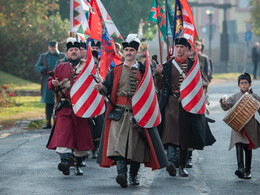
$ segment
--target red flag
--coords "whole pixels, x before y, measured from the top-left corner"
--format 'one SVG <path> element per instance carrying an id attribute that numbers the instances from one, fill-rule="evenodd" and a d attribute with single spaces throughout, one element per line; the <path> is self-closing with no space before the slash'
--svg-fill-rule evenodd
<path id="1" fill-rule="evenodd" d="M 101 96 L 95 88 L 94 89 L 94 84 L 96 83 L 92 77 L 89 75 L 92 74 L 97 75 L 91 50 L 89 44 L 88 46 L 88 51 L 87 56 L 86 63 L 80 74 L 75 82 L 72 87 L 70 93 L 73 110 L 76 115 L 83 118 L 87 118 L 99 115 L 104 113 L 105 109 L 104 99 L 102 95 Z"/>
<path id="2" fill-rule="evenodd" d="M 181 102 L 184 109 L 189 112 L 196 114 L 204 114 L 206 108 L 205 103 L 205 99 L 203 91 L 202 83 L 202 79 L 200 69 L 197 52 L 196 50 L 195 37 L 197 37 L 197 32 L 195 27 L 191 10 L 187 2 L 187 0 L 180 0 L 182 7 L 183 23 L 183 27 L 187 29 L 185 30 L 184 34 L 185 38 L 187 38 L 191 44 L 192 46 L 194 43 L 195 47 L 196 55 L 194 63 L 191 69 L 187 75 L 186 76 L 180 87 L 180 92 L 182 101 Z"/>
<path id="3" fill-rule="evenodd" d="M 90 13 L 89 20 L 89 25 L 91 33 L 91 34 L 90 38 L 93 39 L 100 40 L 101 42 L 102 34 L 102 20 L 103 20 L 97 3 L 96 0 L 92 0 L 91 3 L 91 5 L 93 9 L 94 13 Z"/>
<path id="4" fill-rule="evenodd" d="M 151 128 L 156 126 L 160 124 L 161 120 L 161 116 L 158 102 L 152 75 L 148 57 L 146 50 L 146 68 L 145 73 L 132 99 L 133 115 L 137 122 L 139 126 L 146 128 Z"/>
<path id="5" fill-rule="evenodd" d="M 101 47 L 100 68 L 100 75 L 103 80 L 104 80 L 106 76 L 110 66 L 113 61 L 114 61 L 115 65 L 122 63 L 122 62 L 115 50 L 115 46 L 113 40 L 110 36 L 106 27 L 104 19 L 97 1 L 93 0 L 91 1 L 95 14 L 91 14 L 90 23 L 91 33 L 91 38 L 101 40 Z"/>

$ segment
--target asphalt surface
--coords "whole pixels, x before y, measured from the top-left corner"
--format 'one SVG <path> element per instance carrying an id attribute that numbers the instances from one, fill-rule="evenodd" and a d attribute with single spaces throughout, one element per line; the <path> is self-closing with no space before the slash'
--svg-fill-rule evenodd
<path id="1" fill-rule="evenodd" d="M 228 151 L 230 136 L 230 128 L 222 120 L 226 113 L 220 109 L 218 101 L 224 95 L 230 96 L 239 90 L 236 82 L 228 82 L 224 83 L 211 85 L 209 93 L 210 99 L 210 117 L 216 120 L 216 123 L 210 125 L 212 132 L 217 140 L 213 146 L 207 147 L 202 151 L 193 151 L 193 169 L 188 169 L 189 173 L 189 178 L 174 177 L 170 177 L 165 169 L 153 171 L 149 168 L 142 167 L 139 173 L 140 177 L 140 185 L 136 187 L 131 186 L 123 189 L 115 182 L 116 172 L 116 168 L 100 168 L 93 158 L 85 161 L 87 166 L 83 168 L 84 176 L 74 176 L 74 168 L 71 168 L 71 172 L 70 176 L 64 176 L 57 168 L 59 161 L 59 156 L 53 151 L 47 150 L 45 147 L 49 136 L 50 130 L 40 130 L 24 131 L 19 129 L 10 131 L 0 131 L 0 194 L 86 194 L 132 194 L 136 195 L 147 194 L 260 194 L 260 150 L 253 150 L 252 171 L 252 180 L 238 179 L 234 173 L 237 167 L 236 162 L 235 149 Z M 254 81 L 253 86 L 253 91 L 260 95 L 260 81 Z M 259 117 L 257 113 L 258 121 Z"/>

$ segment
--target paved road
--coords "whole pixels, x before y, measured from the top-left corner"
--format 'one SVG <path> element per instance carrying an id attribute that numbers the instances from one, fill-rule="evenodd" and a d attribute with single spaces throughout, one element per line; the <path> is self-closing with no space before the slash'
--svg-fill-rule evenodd
<path id="1" fill-rule="evenodd" d="M 91 159 L 86 160 L 87 165 L 84 169 L 84 176 L 75 176 L 71 167 L 71 176 L 64 176 L 57 169 L 57 165 L 59 161 L 58 155 L 53 151 L 48 151 L 45 147 L 49 134 L 48 130 L 21 131 L 18 133 L 11 132 L 11 135 L 7 136 L 0 133 L 0 194 L 102 194 L 133 194 L 137 195 L 148 194 L 260 194 L 260 150 L 253 151 L 252 172 L 252 180 L 242 180 L 237 178 L 234 174 L 236 167 L 235 150 L 228 151 L 230 135 L 230 129 L 222 120 L 225 114 L 220 108 L 218 101 L 223 95 L 230 95 L 238 91 L 235 81 L 211 86 L 210 87 L 211 117 L 217 120 L 216 124 L 210 125 L 213 133 L 217 140 L 213 146 L 205 148 L 205 151 L 195 151 L 193 158 L 193 168 L 188 170 L 190 174 L 189 178 L 169 177 L 165 170 L 152 171 L 148 168 L 141 168 L 140 175 L 140 186 L 123 189 L 118 186 L 115 181 L 116 171 L 115 167 L 107 169 L 98 167 L 95 161 Z M 260 80 L 254 83 L 254 91 L 260 94 Z"/>

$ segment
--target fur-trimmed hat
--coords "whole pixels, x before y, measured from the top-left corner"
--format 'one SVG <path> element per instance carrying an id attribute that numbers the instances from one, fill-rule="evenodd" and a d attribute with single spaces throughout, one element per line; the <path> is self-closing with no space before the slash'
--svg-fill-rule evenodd
<path id="1" fill-rule="evenodd" d="M 82 47 L 86 49 L 86 43 L 81 41 L 80 43 L 80 47 Z"/>
<path id="2" fill-rule="evenodd" d="M 241 74 L 238 78 L 238 84 L 241 82 L 239 81 L 244 79 L 248 81 L 250 85 L 252 82 L 251 78 L 250 74 L 249 74 L 245 72 L 246 73 Z"/>
<path id="3" fill-rule="evenodd" d="M 188 40 L 186 38 L 182 37 L 178 37 L 176 38 L 175 39 L 175 45 L 185 45 L 183 46 L 188 47 Z"/>
<path id="4" fill-rule="evenodd" d="M 123 42 L 122 43 L 123 49 L 125 49 L 127 47 L 131 47 L 135 49 L 137 52 L 140 44 L 140 41 L 137 36 L 137 34 L 130 34 L 126 37 L 128 38 Z"/>
<path id="5" fill-rule="evenodd" d="M 66 42 L 66 44 L 67 50 L 68 50 L 73 47 L 76 47 L 80 49 L 80 43 L 78 41 L 77 42 L 75 38 L 71 37 L 69 37 Z"/>
<path id="6" fill-rule="evenodd" d="M 101 48 L 101 42 L 98 40 L 93 40 L 89 43 L 91 43 L 91 47 L 95 46 Z"/>

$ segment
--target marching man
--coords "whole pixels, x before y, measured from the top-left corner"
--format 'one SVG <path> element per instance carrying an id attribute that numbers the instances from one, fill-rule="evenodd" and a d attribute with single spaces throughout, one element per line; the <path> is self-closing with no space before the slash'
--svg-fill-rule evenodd
<path id="1" fill-rule="evenodd" d="M 47 144 L 48 149 L 55 149 L 60 156 L 62 161 L 58 164 L 58 168 L 65 176 L 70 174 L 69 158 L 73 151 L 76 159 L 75 168 L 75 175 L 82 175 L 83 173 L 80 167 L 82 163 L 83 158 L 87 153 L 88 150 L 94 149 L 88 122 L 88 118 L 81 118 L 74 114 L 71 103 L 70 94 L 71 87 L 76 80 L 80 72 L 85 65 L 85 61 L 81 60 L 80 47 L 80 43 L 74 38 L 68 38 L 66 45 L 67 47 L 67 54 L 69 62 L 62 63 L 57 66 L 54 72 L 54 78 L 50 77 L 48 80 L 48 86 L 52 91 L 63 90 L 58 92 L 60 93 L 59 101 L 56 108 L 57 113 L 56 122 L 51 134 L 48 145 Z"/>
<path id="2" fill-rule="evenodd" d="M 136 61 L 137 52 L 141 41 L 138 39 L 136 34 L 129 34 L 126 40 L 122 43 L 125 60 L 122 64 L 118 65 L 108 73 L 104 82 L 95 84 L 95 87 L 100 93 L 109 95 L 111 101 L 109 104 L 106 116 L 104 134 L 100 146 L 98 161 L 101 167 L 109 167 L 115 164 L 117 165 L 117 170 L 118 174 L 115 181 L 123 188 L 128 186 L 127 175 L 127 163 L 129 162 L 130 166 L 129 177 L 129 183 L 132 185 L 139 185 L 138 177 L 137 177 L 140 166 L 140 163 L 144 163 L 154 169 L 162 168 L 167 166 L 167 162 L 159 135 L 156 128 L 149 129 L 149 133 L 154 132 L 154 137 L 149 139 L 143 128 L 139 127 L 136 123 L 133 117 L 132 97 L 133 97 L 144 75 L 145 67 L 142 63 Z M 151 157 L 151 153 L 155 153 L 154 149 L 155 147 L 159 150 L 160 158 L 157 155 L 157 158 Z M 151 141 L 150 139 L 156 140 L 154 148 L 149 147 Z M 154 167 L 156 163 L 161 165 Z"/>

